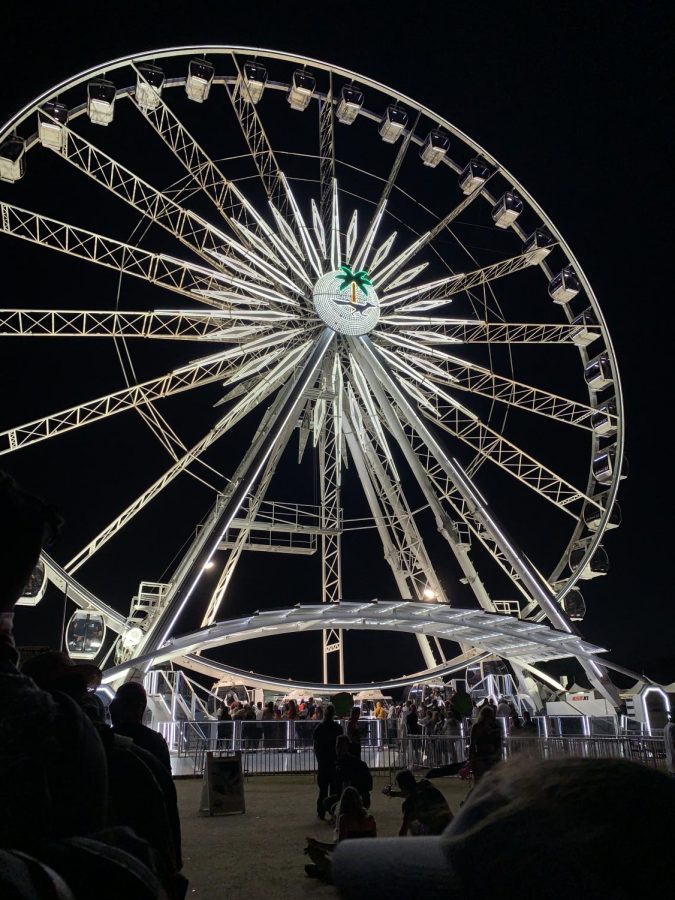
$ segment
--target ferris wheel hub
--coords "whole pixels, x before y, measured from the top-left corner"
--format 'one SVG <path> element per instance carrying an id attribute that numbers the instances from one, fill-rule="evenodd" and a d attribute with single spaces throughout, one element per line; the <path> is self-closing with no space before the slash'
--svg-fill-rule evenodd
<path id="1" fill-rule="evenodd" d="M 338 269 L 320 276 L 313 289 L 313 299 L 315 310 L 324 323 L 339 334 L 354 336 L 366 334 L 374 328 L 379 319 L 380 309 L 379 300 L 366 270 L 353 271 L 348 265 L 343 265 Z"/>

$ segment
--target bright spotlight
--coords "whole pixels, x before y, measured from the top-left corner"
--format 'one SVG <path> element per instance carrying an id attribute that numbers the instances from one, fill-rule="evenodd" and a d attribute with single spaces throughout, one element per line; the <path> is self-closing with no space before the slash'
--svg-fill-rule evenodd
<path id="1" fill-rule="evenodd" d="M 204 571 L 212 569 L 214 565 L 214 561 L 210 560 L 204 565 L 203 569 Z"/>
<path id="2" fill-rule="evenodd" d="M 436 593 L 430 587 L 426 587 L 423 591 L 423 597 L 428 600 L 432 600 L 436 599 Z"/>

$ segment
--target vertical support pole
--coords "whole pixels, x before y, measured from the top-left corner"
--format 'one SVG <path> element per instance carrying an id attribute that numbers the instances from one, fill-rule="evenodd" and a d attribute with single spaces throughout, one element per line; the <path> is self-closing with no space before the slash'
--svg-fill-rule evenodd
<path id="1" fill-rule="evenodd" d="M 327 361 L 324 371 L 324 392 L 328 395 L 326 412 L 319 440 L 319 463 L 321 496 L 322 594 L 322 603 L 338 602 L 342 596 L 341 567 L 341 530 L 342 526 L 341 505 L 341 449 L 340 445 L 342 402 L 339 380 L 339 358 L 337 352 Z M 341 629 L 327 629 L 322 632 L 323 648 L 323 683 L 329 683 L 329 656 L 337 653 L 338 679 L 340 684 L 344 683 L 343 635 Z"/>

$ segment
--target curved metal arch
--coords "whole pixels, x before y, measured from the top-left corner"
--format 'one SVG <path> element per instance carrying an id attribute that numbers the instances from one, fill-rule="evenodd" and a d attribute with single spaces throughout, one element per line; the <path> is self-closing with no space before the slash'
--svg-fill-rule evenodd
<path id="1" fill-rule="evenodd" d="M 412 601 L 377 601 L 345 602 L 260 611 L 252 615 L 224 621 L 167 641 L 160 647 L 105 671 L 104 682 L 115 681 L 136 670 L 149 668 L 206 649 L 258 638 L 330 628 L 346 630 L 382 630 L 425 635 L 458 642 L 465 642 L 482 651 L 501 656 L 515 656 L 527 663 L 572 657 L 593 658 L 604 649 L 584 641 L 577 635 L 557 630 L 549 626 L 476 610 L 454 608 L 443 604 L 428 604 Z"/>
<path id="2" fill-rule="evenodd" d="M 255 672 L 243 670 L 194 655 L 176 658 L 174 662 L 193 671 L 218 679 L 225 675 L 238 679 L 241 683 L 258 687 L 277 688 L 284 691 L 293 690 L 301 690 L 318 694 L 322 692 L 336 693 L 341 691 L 354 692 L 365 690 L 386 690 L 403 687 L 434 678 L 445 678 L 463 670 L 469 663 L 480 662 L 490 655 L 487 651 L 473 655 L 463 654 L 439 666 L 425 669 L 415 673 L 377 682 L 372 681 L 343 684 L 310 682 L 272 676 L 266 676 Z"/>

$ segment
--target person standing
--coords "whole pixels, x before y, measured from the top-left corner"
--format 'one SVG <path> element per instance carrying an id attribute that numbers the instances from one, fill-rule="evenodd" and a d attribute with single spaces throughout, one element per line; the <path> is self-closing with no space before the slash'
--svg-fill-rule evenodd
<path id="1" fill-rule="evenodd" d="M 475 783 L 491 768 L 498 763 L 501 757 L 502 731 L 496 719 L 494 710 L 489 706 L 483 706 L 476 721 L 471 730 L 469 753 L 469 759 L 474 777 Z"/>
<path id="2" fill-rule="evenodd" d="M 360 711 L 360 707 L 354 706 L 351 711 L 347 726 L 347 734 L 350 744 L 350 751 L 352 755 L 359 759 L 361 758 L 361 735 L 359 727 Z"/>
<path id="3" fill-rule="evenodd" d="M 317 799 L 317 817 L 323 820 L 325 816 L 324 802 L 330 793 L 335 793 L 334 789 L 336 781 L 336 740 L 343 732 L 342 726 L 334 721 L 335 709 L 331 703 L 325 707 L 323 720 L 315 728 L 313 732 L 313 743 L 317 764 L 317 781 L 319 792 Z"/>
<path id="4" fill-rule="evenodd" d="M 664 735 L 665 747 L 667 770 L 671 776 L 675 776 L 675 706 L 669 712 L 669 721 L 664 730 Z"/>

